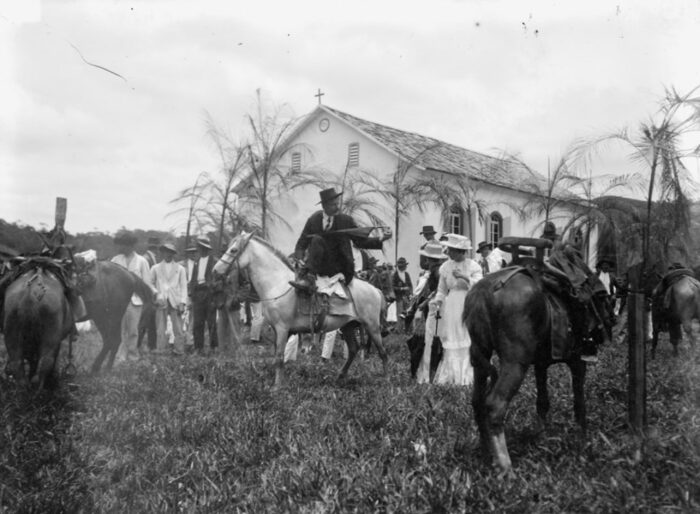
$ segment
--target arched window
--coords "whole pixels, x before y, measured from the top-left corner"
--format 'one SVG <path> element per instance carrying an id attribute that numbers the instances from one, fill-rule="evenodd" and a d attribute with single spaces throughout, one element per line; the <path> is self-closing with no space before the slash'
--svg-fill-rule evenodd
<path id="1" fill-rule="evenodd" d="M 299 152 L 293 152 L 291 158 L 291 171 L 294 172 L 299 172 L 301 168 L 301 153 Z"/>
<path id="2" fill-rule="evenodd" d="M 448 220 L 448 232 L 450 233 L 459 234 L 463 235 L 464 225 L 464 213 L 462 209 L 457 205 L 453 205 L 450 209 Z"/>
<path id="3" fill-rule="evenodd" d="M 494 249 L 497 245 L 499 240 L 503 235 L 503 218 L 501 214 L 497 212 L 493 212 L 489 217 L 487 227 L 487 231 L 486 240 L 493 245 Z"/>

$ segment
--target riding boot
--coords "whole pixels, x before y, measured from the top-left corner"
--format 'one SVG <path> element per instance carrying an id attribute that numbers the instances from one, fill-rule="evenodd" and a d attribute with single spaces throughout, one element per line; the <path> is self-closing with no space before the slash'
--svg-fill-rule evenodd
<path id="1" fill-rule="evenodd" d="M 292 281 L 289 281 L 289 284 L 299 290 L 308 294 L 313 294 L 316 290 L 316 276 L 306 267 L 301 267 L 298 272 L 296 280 Z"/>

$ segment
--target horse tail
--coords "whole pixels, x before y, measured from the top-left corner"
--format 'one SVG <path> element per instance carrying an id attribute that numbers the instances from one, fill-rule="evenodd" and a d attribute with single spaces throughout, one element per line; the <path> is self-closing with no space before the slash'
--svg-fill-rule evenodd
<path id="1" fill-rule="evenodd" d="M 487 370 L 492 386 L 498 378 L 497 368 L 491 364 L 490 359 L 495 347 L 493 338 L 494 330 L 491 320 L 491 313 L 495 312 L 495 303 L 494 293 L 486 280 L 474 285 L 465 298 L 462 320 L 467 327 L 471 338 L 470 357 L 474 366 Z"/>
<path id="2" fill-rule="evenodd" d="M 386 300 L 384 295 L 380 293 L 381 302 L 380 311 L 380 328 L 383 329 L 387 326 L 387 318 L 388 304 Z"/>
<path id="3" fill-rule="evenodd" d="M 141 298 L 145 305 L 149 305 L 153 302 L 153 298 L 154 294 L 152 288 L 148 284 L 135 274 L 132 272 L 134 291 L 135 294 Z"/>

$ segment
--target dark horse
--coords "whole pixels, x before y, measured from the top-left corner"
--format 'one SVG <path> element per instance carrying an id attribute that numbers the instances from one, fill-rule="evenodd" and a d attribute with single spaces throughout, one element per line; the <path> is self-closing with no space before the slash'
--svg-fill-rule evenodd
<path id="1" fill-rule="evenodd" d="M 697 318 L 700 322 L 700 282 L 693 277 L 692 271 L 685 269 L 676 269 L 664 276 L 658 291 L 654 297 L 652 311 L 653 329 L 651 353 L 651 357 L 655 359 L 659 333 L 664 330 L 668 330 L 671 343 L 673 347 L 674 356 L 678 356 L 678 346 L 682 338 L 681 326 L 691 345 L 695 346 L 695 340 L 692 331 L 692 320 Z"/>
<path id="2" fill-rule="evenodd" d="M 121 341 L 121 320 L 133 294 L 137 294 L 146 305 L 152 303 L 153 293 L 150 287 L 144 281 L 128 270 L 114 263 L 107 261 L 97 261 L 92 265 L 82 262 L 78 262 L 79 269 L 78 286 L 86 306 L 88 318 L 93 320 L 103 338 L 103 346 L 91 368 L 92 373 L 97 373 L 108 354 L 107 369 L 111 369 Z"/>
<path id="3" fill-rule="evenodd" d="M 26 384 L 28 379 L 41 390 L 55 378 L 55 367 L 60 348 L 61 341 L 69 335 L 73 326 L 72 312 L 65 294 L 64 285 L 58 277 L 56 268 L 51 259 L 38 257 L 23 263 L 21 274 L 9 284 L 5 293 L 4 311 L 5 342 L 8 353 L 7 374 L 15 377 L 20 384 Z M 29 364 L 29 374 L 25 374 L 25 359 Z"/>
<path id="4" fill-rule="evenodd" d="M 547 368 L 555 362 L 565 362 L 571 371 L 574 396 L 574 416 L 584 431 L 586 420 L 584 394 L 586 364 L 575 351 L 569 351 L 564 359 L 556 360 L 552 359 L 552 342 L 554 337 L 566 338 L 569 314 L 563 308 L 563 298 L 544 289 L 537 277 L 521 267 L 519 273 L 507 268 L 486 276 L 473 286 L 466 298 L 463 317 L 471 337 L 470 355 L 474 368 L 473 409 L 483 448 L 490 449 L 495 462 L 504 470 L 510 470 L 511 464 L 504 433 L 504 418 L 510 402 L 519 389 L 530 365 L 535 364 L 537 395 L 537 414 L 544 423 L 550 406 L 547 391 Z M 598 344 L 609 339 L 611 323 L 604 295 L 593 295 L 594 316 L 587 316 L 588 330 Z M 490 362 L 493 352 L 499 356 L 500 370 L 496 369 Z M 599 280 L 594 276 L 588 280 Z"/>

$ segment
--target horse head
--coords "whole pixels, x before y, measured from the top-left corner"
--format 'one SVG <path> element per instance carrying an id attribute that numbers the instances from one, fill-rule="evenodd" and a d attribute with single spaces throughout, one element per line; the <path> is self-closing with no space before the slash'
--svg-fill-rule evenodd
<path id="1" fill-rule="evenodd" d="M 215 275 L 227 275 L 234 263 L 238 263 L 239 266 L 247 264 L 240 261 L 242 255 L 250 240 L 253 236 L 253 233 L 247 233 L 244 231 L 234 238 L 226 251 L 214 266 L 213 271 Z"/>

